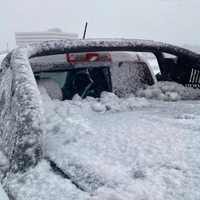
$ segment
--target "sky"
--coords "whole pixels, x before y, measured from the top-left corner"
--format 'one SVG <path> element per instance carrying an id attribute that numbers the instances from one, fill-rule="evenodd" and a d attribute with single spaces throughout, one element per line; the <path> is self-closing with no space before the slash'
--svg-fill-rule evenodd
<path id="1" fill-rule="evenodd" d="M 61 29 L 65 32 L 71 32 L 78 33 L 80 38 L 82 36 L 85 22 L 88 21 L 88 25 L 87 38 L 133 38 L 148 39 L 167 42 L 175 44 L 179 44 L 200 45 L 200 0 L 5 0 L 0 0 L 0 50 L 6 49 L 7 43 L 10 49 L 15 47 L 15 43 L 14 32 L 45 31 L 48 29 L 57 27 Z"/>

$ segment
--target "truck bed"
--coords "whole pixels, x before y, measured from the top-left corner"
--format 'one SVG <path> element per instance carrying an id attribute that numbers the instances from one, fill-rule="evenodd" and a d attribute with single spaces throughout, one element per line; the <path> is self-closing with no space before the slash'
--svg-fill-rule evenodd
<path id="1" fill-rule="evenodd" d="M 133 97 L 127 99 L 121 100 L 110 94 L 106 94 L 99 100 L 89 98 L 82 100 L 77 97 L 70 101 L 64 101 L 52 100 L 43 93 L 43 98 L 46 118 L 45 119 L 46 133 L 43 139 L 43 142 L 46 161 L 42 161 L 36 168 L 27 173 L 28 181 L 19 187 L 15 185 L 13 192 L 20 196 L 19 200 L 26 199 L 25 190 L 29 195 L 29 199 L 35 199 L 35 195 L 40 199 L 132 199 L 192 199 L 190 200 L 199 199 L 200 174 L 199 170 L 200 162 L 198 158 L 200 150 L 199 146 L 200 140 L 199 132 L 200 126 L 199 122 L 200 116 L 200 101 L 184 101 L 170 102 Z M 46 191 L 41 191 L 38 187 L 46 187 L 45 184 L 50 186 Z M 30 183 L 36 187 L 27 188 Z M 51 198 L 49 197 L 48 193 L 53 193 Z M 51 182 L 47 176 L 51 177 Z M 34 176 L 34 180 L 30 177 Z M 52 188 L 54 192 L 50 191 Z"/>

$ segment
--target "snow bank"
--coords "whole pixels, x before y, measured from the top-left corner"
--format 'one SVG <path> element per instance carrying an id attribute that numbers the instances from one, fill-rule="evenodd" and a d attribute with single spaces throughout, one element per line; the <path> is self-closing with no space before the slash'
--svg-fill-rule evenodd
<path id="1" fill-rule="evenodd" d="M 141 89 L 137 91 L 137 96 L 142 97 L 144 97 L 148 99 L 156 99 L 165 101 L 169 101 L 188 100 L 196 100 L 200 99 L 200 89 L 188 88 L 183 86 L 183 85 L 173 82 L 169 82 L 165 81 L 167 82 L 158 82 L 155 84 L 151 86 L 149 86 L 145 89 Z"/>

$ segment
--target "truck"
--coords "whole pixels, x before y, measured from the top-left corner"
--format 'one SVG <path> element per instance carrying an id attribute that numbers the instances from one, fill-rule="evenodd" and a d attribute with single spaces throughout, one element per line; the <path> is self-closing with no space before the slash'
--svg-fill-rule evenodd
<path id="1" fill-rule="evenodd" d="M 1 182 L 9 198 L 15 200 L 88 199 L 184 199 L 199 199 L 200 174 L 198 169 L 200 162 L 198 158 L 199 150 L 199 122 L 200 93 L 199 89 L 200 79 L 200 55 L 189 50 L 169 44 L 147 40 L 125 39 L 84 39 L 86 40 L 77 39 L 42 43 L 18 48 L 9 53 L 3 60 L 0 70 L 0 151 L 2 155 L 0 159 L 1 176 Z M 160 70 L 159 74 L 154 74 L 147 60 L 140 55 L 145 52 L 152 53 L 157 60 Z"/>

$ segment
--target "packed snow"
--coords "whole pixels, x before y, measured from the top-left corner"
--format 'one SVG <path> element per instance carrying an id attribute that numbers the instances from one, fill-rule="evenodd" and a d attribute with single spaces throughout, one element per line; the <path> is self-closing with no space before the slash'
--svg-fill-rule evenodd
<path id="1" fill-rule="evenodd" d="M 31 200 L 70 199 L 113 200 L 125 200 L 129 199 L 146 200 L 199 200 L 200 196 L 200 174 L 199 170 L 200 162 L 199 156 L 200 146 L 200 137 L 199 133 L 200 127 L 200 101 L 178 100 L 180 101 L 160 101 L 152 99 L 140 98 L 133 96 L 125 98 L 120 98 L 112 93 L 103 92 L 100 98 L 96 99 L 89 97 L 83 100 L 76 94 L 72 100 L 60 101 L 51 99 L 45 89 L 40 86 L 40 90 L 44 104 L 45 112 L 45 121 L 44 128 L 46 132 L 43 139 L 43 148 L 45 155 L 46 161 L 42 161 L 37 167 L 30 170 L 26 173 L 13 178 L 8 184 L 8 188 L 17 200 Z M 68 177 L 66 177 L 55 171 L 50 166 L 49 161 L 53 162 Z"/>

